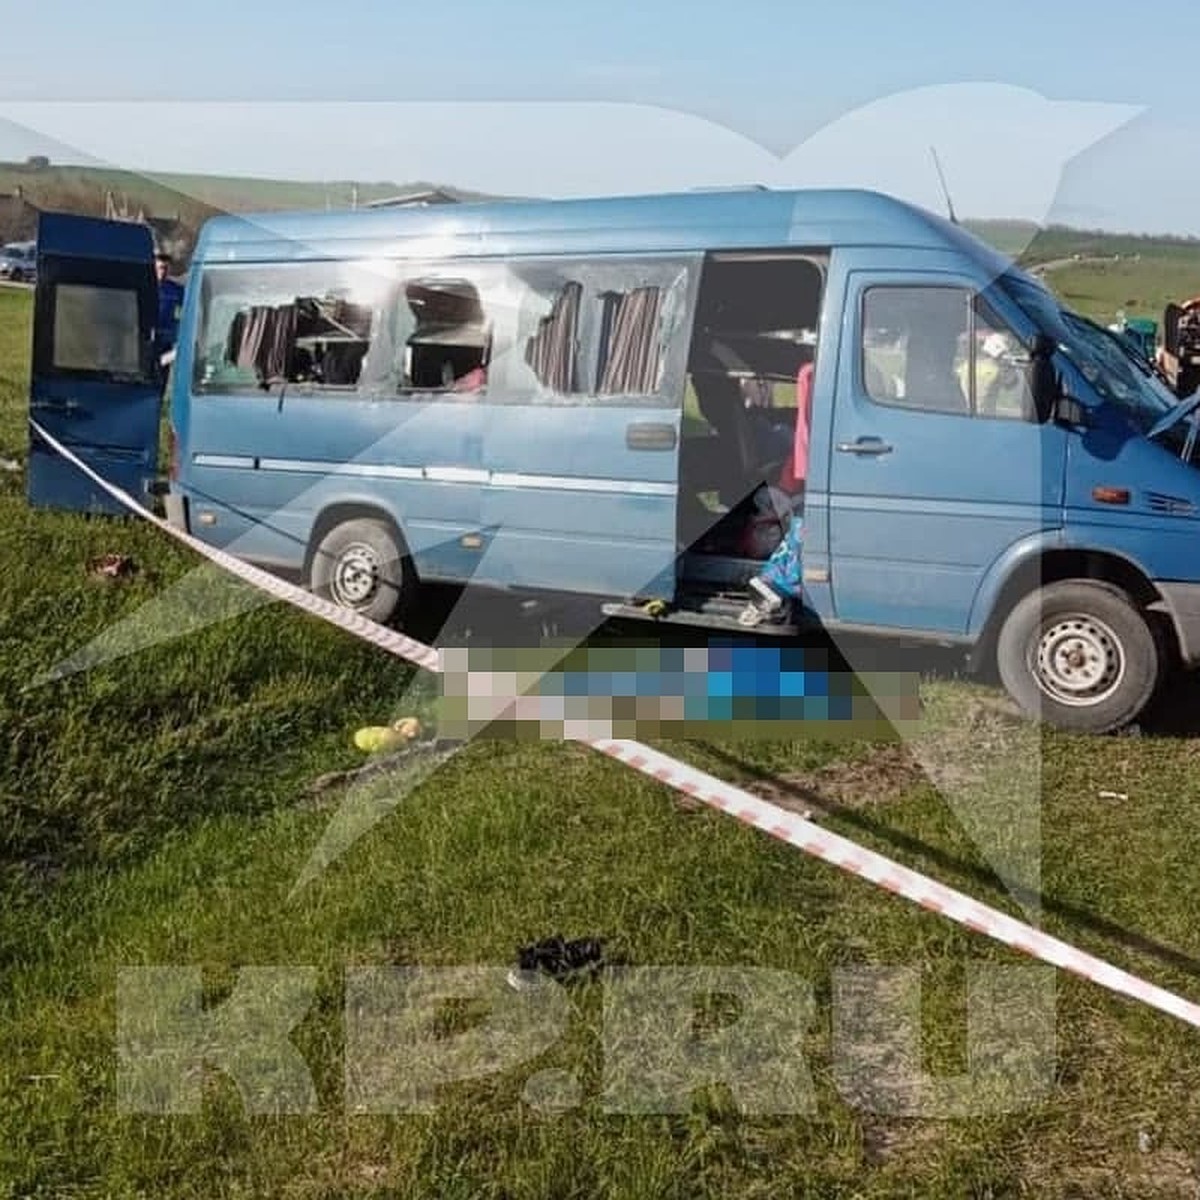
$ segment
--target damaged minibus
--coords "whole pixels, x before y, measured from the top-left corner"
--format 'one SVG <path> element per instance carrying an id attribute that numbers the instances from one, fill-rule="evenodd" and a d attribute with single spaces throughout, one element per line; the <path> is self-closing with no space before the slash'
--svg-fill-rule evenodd
<path id="1" fill-rule="evenodd" d="M 1063 728 L 1106 732 L 1137 720 L 1172 667 L 1200 664 L 1200 480 L 1195 399 L 1180 404 L 1119 337 L 1064 308 L 1049 290 L 958 225 L 884 194 L 845 190 L 782 192 L 752 188 L 658 196 L 219 216 L 204 225 L 191 264 L 169 391 L 169 469 L 155 485 L 159 381 L 150 340 L 154 312 L 149 234 L 138 226 L 45 214 L 40 232 L 32 397 L 35 418 L 122 487 L 162 492 L 171 522 L 250 561 L 301 576 L 309 587 L 380 622 L 404 621 L 430 581 L 593 597 L 611 616 L 642 618 L 651 599 L 658 619 L 735 632 L 748 585 L 796 512 L 804 519 L 804 616 L 824 628 L 928 639 L 993 663 L 1021 707 Z M 32 433 L 30 502 L 55 507 L 109 510 L 109 500 Z"/>

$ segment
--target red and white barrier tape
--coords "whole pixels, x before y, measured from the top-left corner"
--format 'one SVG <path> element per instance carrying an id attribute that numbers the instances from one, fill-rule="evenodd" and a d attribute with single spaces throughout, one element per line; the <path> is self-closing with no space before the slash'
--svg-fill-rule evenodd
<path id="1" fill-rule="evenodd" d="M 1121 969 L 828 830 L 766 800 L 633 740 L 581 740 L 600 752 L 645 775 L 830 864 L 1038 960 L 1066 970 L 1118 994 L 1123 994 L 1200 1029 L 1200 1006 Z M 286 601 L 406 661 L 436 673 L 442 672 L 438 650 L 359 616 L 211 546 L 169 524 L 104 479 L 31 419 L 31 425 L 47 444 L 134 513 L 150 521 L 209 560 L 274 597 Z"/>
<path id="2" fill-rule="evenodd" d="M 440 659 L 436 650 L 332 603 L 204 542 L 153 513 L 123 490 L 108 482 L 32 419 L 29 424 L 49 446 L 120 503 L 212 562 L 264 592 L 334 624 L 357 637 L 425 669 L 436 672 L 440 671 Z"/>
<path id="3" fill-rule="evenodd" d="M 1125 994 L 1200 1028 L 1200 1006 L 1128 973 L 1043 932 L 813 823 L 768 801 L 641 744 L 629 740 L 590 742 L 596 749 L 657 780 L 809 854 L 1032 957 L 1064 969 L 1118 993 Z"/>

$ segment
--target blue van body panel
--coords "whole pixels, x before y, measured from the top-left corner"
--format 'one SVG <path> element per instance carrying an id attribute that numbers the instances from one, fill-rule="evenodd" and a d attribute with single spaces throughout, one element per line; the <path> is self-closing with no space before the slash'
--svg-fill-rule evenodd
<path id="1" fill-rule="evenodd" d="M 1181 630 L 1191 603 L 1188 590 L 1200 579 L 1200 473 L 1160 444 L 1146 440 L 1107 407 L 1089 401 L 1087 427 L 1071 431 L 1066 442 L 1066 460 L 1062 468 L 1063 506 L 1061 527 L 1053 537 L 1030 538 L 1014 546 L 991 567 L 974 600 L 968 632 L 974 637 L 981 635 L 1005 581 L 1032 560 L 1055 551 L 1084 552 L 1116 559 L 1154 585 L 1166 600 L 1166 608 Z M 1128 491 L 1127 504 L 1105 503 L 1092 496 L 1096 487 Z M 1065 374 L 1068 390 L 1077 397 L 1089 397 L 1081 376 L 1069 369 Z M 1187 639 L 1200 650 L 1195 633 Z M 1183 588 L 1167 588 L 1170 583 L 1181 583 Z"/>
<path id="2" fill-rule="evenodd" d="M 186 450 L 182 471 L 193 520 L 208 512 L 214 521 L 205 535 L 237 554 L 296 569 L 304 566 L 311 530 L 323 512 L 335 506 L 373 508 L 386 512 L 403 532 L 419 569 L 430 575 L 470 573 L 475 557 L 462 550 L 448 555 L 445 545 L 477 530 L 481 520 L 480 483 L 467 473 L 480 471 L 485 409 L 448 403 L 404 403 L 351 399 L 339 401 L 290 392 L 283 394 L 203 395 L 190 404 L 191 427 L 179 437 Z M 331 419 L 328 406 L 340 403 L 346 408 Z M 221 447 L 217 453 L 200 449 L 206 445 Z M 225 500 L 236 494 L 236 506 Z"/>
<path id="3" fill-rule="evenodd" d="M 1200 657 L 1200 576 L 1200 523 L 1177 502 L 1200 504 L 1200 473 L 1116 422 L 1079 432 L 1056 424 L 966 417 L 883 406 L 866 393 L 858 353 L 862 293 L 872 283 L 941 281 L 983 291 L 1014 264 L 966 231 L 934 214 L 877 193 L 834 189 L 799 192 L 752 191 L 217 217 L 204 226 L 193 257 L 172 386 L 171 411 L 181 459 L 173 495 L 187 500 L 192 530 L 247 557 L 302 568 L 316 527 L 332 509 L 374 509 L 401 528 L 422 577 L 475 581 L 503 587 L 547 587 L 624 596 L 673 594 L 681 397 L 637 398 L 629 403 L 539 405 L 445 398 L 435 401 L 329 397 L 292 386 L 266 393 L 192 395 L 200 278 L 224 265 L 339 260 L 438 263 L 446 260 L 693 255 L 722 250 L 812 250 L 826 255 L 805 503 L 805 601 L 829 624 L 923 633 L 968 642 L 979 636 L 1006 581 L 1041 556 L 1059 549 L 1092 549 L 1119 556 L 1161 586 L 1177 625 L 1187 624 Z M 675 445 L 637 449 L 626 439 L 631 425 L 669 426 Z M 1022 337 L 1036 331 L 1031 318 L 1001 293 L 993 299 L 998 315 Z M 1129 486 L 1132 503 L 1115 509 L 1091 498 L 1094 486 Z M 865 437 L 882 438 L 892 451 L 869 456 L 842 449 Z"/>
<path id="4" fill-rule="evenodd" d="M 218 216 L 206 222 L 196 246 L 195 263 L 278 261 L 345 257 L 372 258 L 508 257 L 529 254 L 657 253 L 730 247 L 869 246 L 953 250 L 1000 273 L 1007 260 L 952 223 L 894 198 L 867 191 L 829 189 L 798 192 L 738 192 L 530 202 L 473 203 L 442 207 Z"/>
<path id="5" fill-rule="evenodd" d="M 991 278 L 960 255 L 947 252 L 902 255 L 895 252 L 851 251 L 839 256 L 842 324 L 836 394 L 820 443 L 828 446 L 828 522 L 834 615 L 847 623 L 902 630 L 967 635 L 975 599 L 989 570 L 1015 546 L 1061 528 L 1067 432 L 1059 426 L 1011 419 L 988 419 L 880 403 L 866 392 L 859 353 L 863 296 L 871 287 L 940 285 L 985 290 Z M 992 306 L 1022 336 L 1032 331 L 1029 319 L 997 298 Z M 882 441 L 885 453 L 859 453 L 856 447 L 867 438 Z"/>
<path id="6" fill-rule="evenodd" d="M 612 595 L 673 595 L 680 409 L 628 406 L 535 408 L 515 405 L 493 408 L 484 439 L 487 481 L 482 490 L 482 523 L 489 535 L 487 551 L 481 555 L 473 577 L 478 582 L 504 586 L 555 588 L 568 578 L 580 592 Z M 625 433 L 630 426 L 661 426 L 671 431 L 660 449 L 629 449 Z M 531 455 L 530 430 L 536 430 L 536 456 Z"/>
<path id="7" fill-rule="evenodd" d="M 990 565 L 984 574 L 973 598 L 966 630 L 969 642 L 978 639 L 982 634 L 1006 583 L 1018 573 L 1052 553 L 1065 547 L 1067 532 L 1061 527 L 1030 533 L 1009 545 Z"/>
<path id="8" fill-rule="evenodd" d="M 105 262 L 119 261 L 148 267 L 152 265 L 153 239 L 150 227 L 135 222 L 115 221 L 63 212 L 47 211 L 39 214 L 36 246 L 39 254 L 61 258 L 95 260 Z"/>
<path id="9" fill-rule="evenodd" d="M 1072 438 L 1066 472 L 1066 520 L 1072 543 L 1086 543 L 1124 555 L 1150 580 L 1183 581 L 1200 579 L 1200 471 L 1185 463 L 1158 442 L 1152 442 L 1111 421 L 1106 421 L 1102 410 L 1093 417 L 1094 425 Z M 1102 504 L 1091 495 L 1095 487 L 1126 489 L 1130 493 L 1127 505 Z"/>

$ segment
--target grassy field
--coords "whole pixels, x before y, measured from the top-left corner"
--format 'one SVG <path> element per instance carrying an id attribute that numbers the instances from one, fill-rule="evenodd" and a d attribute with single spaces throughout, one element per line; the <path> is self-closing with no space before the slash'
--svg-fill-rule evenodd
<path id="1" fill-rule="evenodd" d="M 1172 254 L 1161 252 L 1137 259 L 1124 257 L 1117 261 L 1072 262 L 1052 270 L 1048 275 L 1052 286 L 1073 307 L 1106 323 L 1114 321 L 1120 311 L 1128 317 L 1149 317 L 1161 325 L 1166 305 L 1171 301 L 1182 302 L 1200 293 L 1200 248 L 1187 248 Z"/>
<path id="2" fill-rule="evenodd" d="M 312 788 L 317 777 L 360 764 L 352 731 L 406 711 L 410 674 L 394 661 L 297 612 L 272 604 L 52 685 L 29 688 L 31 679 L 192 572 L 196 561 L 148 526 L 30 512 L 20 472 L 0 472 L 0 709 L 5 730 L 0 792 L 0 1196 L 25 1197 L 781 1197 L 1177 1197 L 1200 1191 L 1200 1042 L 1194 1029 L 1067 975 L 1057 976 L 1048 1089 L 1011 1111 L 962 1116 L 896 1115 L 840 1086 L 834 981 L 865 965 L 911 967 L 921 974 L 916 1067 L 944 1079 L 968 1070 L 964 976 L 980 965 L 1015 968 L 1029 961 L 706 810 L 578 746 L 476 742 L 409 791 L 402 764 L 362 793 L 390 814 L 304 889 L 293 890 L 344 793 Z M 689 743 L 667 749 L 817 814 L 820 822 L 1020 917 L 992 863 L 1007 853 L 1022 883 L 1040 888 L 1043 927 L 1165 985 L 1199 996 L 1197 759 L 1189 690 L 1168 716 L 1182 734 L 1092 740 L 1044 734 L 1010 718 L 988 690 L 934 677 L 922 687 L 927 709 L 915 739 Z M 604 936 L 630 965 L 776 969 L 811 987 L 816 1007 L 807 1023 L 781 999 L 768 1012 L 786 1051 L 802 1053 L 815 1091 L 811 1111 L 785 1116 L 742 1115 L 719 1086 L 696 1091 L 690 1112 L 642 1115 L 605 1111 L 604 983 L 570 992 L 566 1030 L 537 1056 L 505 1071 L 446 1086 L 432 1112 L 358 1113 L 343 1092 L 347 1056 L 346 971 L 369 966 L 511 966 L 517 945 L 555 933 Z M 316 1084 L 318 1110 L 308 1115 L 247 1115 L 227 1077 L 206 1075 L 201 1112 L 167 1117 L 123 1112 L 117 1103 L 117 977 L 123 967 L 202 967 L 206 1000 L 220 1002 L 246 966 L 313 967 L 316 990 L 293 1035 Z M 0 288 L 0 457 L 24 459 L 29 296 Z M 140 572 L 125 583 L 90 578 L 88 559 L 111 550 L 133 555 Z M 576 1093 L 562 1112 L 529 1103 L 542 1088 L 571 1079 Z M 680 1039 L 661 1013 L 644 1012 L 641 1034 Z M 210 585 L 200 603 L 233 607 L 232 585 Z M 447 1036 L 470 1023 L 470 1011 L 445 1016 Z"/>

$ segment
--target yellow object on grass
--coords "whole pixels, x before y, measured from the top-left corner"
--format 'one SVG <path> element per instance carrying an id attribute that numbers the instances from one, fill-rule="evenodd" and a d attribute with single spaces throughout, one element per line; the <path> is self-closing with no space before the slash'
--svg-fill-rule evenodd
<path id="1" fill-rule="evenodd" d="M 357 748 L 369 753 L 377 753 L 398 749 L 420 733 L 420 723 L 416 718 L 408 717 L 396 721 L 390 726 L 370 726 L 361 728 L 354 734 L 354 743 Z"/>

